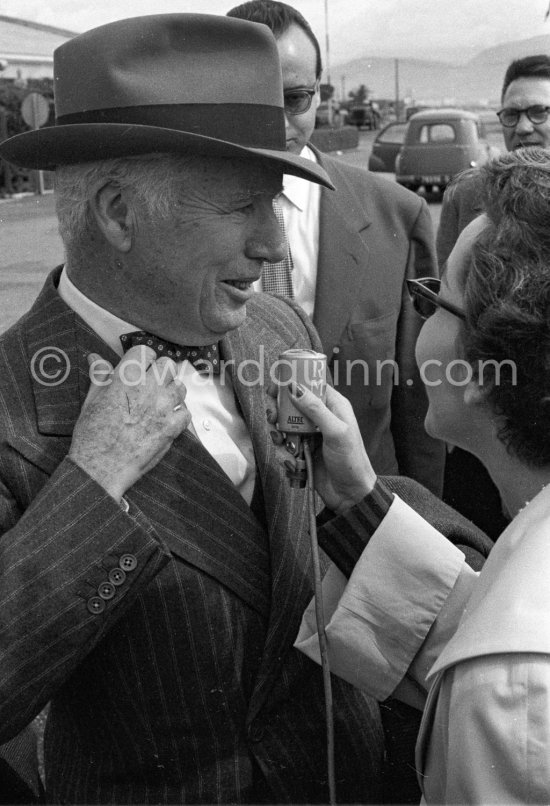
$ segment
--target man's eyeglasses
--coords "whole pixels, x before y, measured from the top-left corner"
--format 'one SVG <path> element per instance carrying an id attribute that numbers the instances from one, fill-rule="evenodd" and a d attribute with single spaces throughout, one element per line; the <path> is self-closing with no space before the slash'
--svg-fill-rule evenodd
<path id="1" fill-rule="evenodd" d="M 550 111 L 550 107 L 541 105 L 535 105 L 522 109 L 508 108 L 504 108 L 497 113 L 500 123 L 505 127 L 513 128 L 517 125 L 522 115 L 525 114 L 530 122 L 536 125 L 542 124 L 546 122 Z"/>
<path id="2" fill-rule="evenodd" d="M 412 300 L 414 309 L 423 319 L 427 319 L 435 313 L 438 307 L 445 309 L 462 320 L 466 319 L 465 313 L 459 308 L 453 304 L 441 298 L 439 294 L 441 283 L 441 279 L 430 277 L 415 279 L 406 279 L 407 287 Z"/>
<path id="3" fill-rule="evenodd" d="M 284 108 L 286 113 L 293 116 L 303 114 L 309 110 L 311 106 L 313 97 L 316 93 L 316 89 L 297 88 L 284 92 Z"/>

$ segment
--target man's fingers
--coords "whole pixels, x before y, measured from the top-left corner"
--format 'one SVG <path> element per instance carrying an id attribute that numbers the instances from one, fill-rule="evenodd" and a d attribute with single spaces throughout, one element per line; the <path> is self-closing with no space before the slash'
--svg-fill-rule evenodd
<path id="1" fill-rule="evenodd" d="M 187 420 L 186 425 L 187 426 L 191 420 L 191 416 L 185 402 L 187 391 L 185 384 L 179 378 L 175 378 L 173 383 L 170 389 L 175 393 L 172 399 L 173 401 L 173 406 L 172 408 L 174 413 L 179 416 L 185 415 L 185 419 Z"/>
<path id="2" fill-rule="evenodd" d="M 103 387 L 108 386 L 112 383 L 113 367 L 111 363 L 96 353 L 89 353 L 87 358 L 89 369 L 90 385 L 85 403 L 88 403 L 95 398 Z"/>
<path id="3" fill-rule="evenodd" d="M 176 381 L 178 372 L 177 364 L 169 357 L 164 356 L 153 362 L 153 363 L 149 371 L 156 379 L 159 385 L 167 386 Z"/>
<path id="4" fill-rule="evenodd" d="M 144 345 L 136 345 L 127 351 L 118 364 L 115 371 L 125 385 L 131 386 L 135 386 L 145 382 L 147 371 L 154 365 L 156 358 L 156 354 L 151 348 Z"/>
<path id="5" fill-rule="evenodd" d="M 178 376 L 174 377 L 173 386 L 175 390 L 176 390 L 182 402 L 184 401 L 187 393 L 187 389 L 185 384 L 183 380 Z"/>
<path id="6" fill-rule="evenodd" d="M 92 384 L 99 387 L 109 384 L 113 371 L 113 367 L 111 363 L 96 353 L 90 353 L 87 357 L 89 368 L 89 375 Z"/>

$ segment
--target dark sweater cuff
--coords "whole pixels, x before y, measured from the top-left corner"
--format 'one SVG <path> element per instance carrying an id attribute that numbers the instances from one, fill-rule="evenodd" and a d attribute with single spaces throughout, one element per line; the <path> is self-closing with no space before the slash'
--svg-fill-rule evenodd
<path id="1" fill-rule="evenodd" d="M 338 515 L 325 508 L 318 518 L 319 531 L 318 536 L 319 545 L 342 572 L 349 578 L 356 563 L 370 539 L 386 515 L 394 499 L 394 495 L 381 480 L 377 479 L 373 490 L 360 502 L 345 513 Z"/>

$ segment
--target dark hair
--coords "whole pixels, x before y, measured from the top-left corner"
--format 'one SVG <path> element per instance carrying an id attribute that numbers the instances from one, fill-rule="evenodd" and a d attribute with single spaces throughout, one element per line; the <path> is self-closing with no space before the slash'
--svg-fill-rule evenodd
<path id="1" fill-rule="evenodd" d="M 472 259 L 463 279 L 466 319 L 463 336 L 465 355 L 473 367 L 480 367 L 479 362 L 491 362 L 483 367 L 483 384 L 489 380 L 488 401 L 503 423 L 497 435 L 513 455 L 533 466 L 544 466 L 550 461 L 550 152 L 537 147 L 509 152 L 482 168 L 485 208 L 490 222 L 472 247 Z"/>
<path id="2" fill-rule="evenodd" d="M 509 85 L 518 78 L 539 78 L 550 79 L 550 57 L 544 54 L 529 56 L 512 61 L 508 67 L 505 74 L 501 96 L 502 100 Z"/>
<path id="3" fill-rule="evenodd" d="M 300 12 L 291 6 L 277 0 L 250 0 L 231 9 L 226 16 L 247 20 L 267 25 L 277 39 L 294 24 L 301 28 L 314 46 L 316 57 L 316 78 L 320 78 L 322 71 L 322 62 L 320 45 L 308 22 Z"/>

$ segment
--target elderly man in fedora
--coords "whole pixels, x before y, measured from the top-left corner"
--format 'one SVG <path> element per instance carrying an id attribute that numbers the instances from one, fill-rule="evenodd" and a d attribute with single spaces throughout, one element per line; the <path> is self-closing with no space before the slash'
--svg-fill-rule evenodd
<path id="1" fill-rule="evenodd" d="M 64 264 L 53 271 L 30 311 L 0 339 L 0 742 L 14 736 L 50 701 L 45 747 L 47 797 L 53 803 L 315 803 L 327 801 L 323 690 L 321 671 L 292 647 L 303 611 L 312 594 L 305 491 L 291 488 L 278 462 L 265 417 L 267 380 L 280 352 L 290 348 L 319 349 L 320 342 L 307 317 L 292 302 L 252 293 L 263 262 L 281 260 L 286 249 L 271 205 L 286 172 L 329 186 L 323 169 L 286 151 L 282 87 L 275 39 L 264 25 L 209 15 L 151 15 L 117 22 L 75 37 L 55 52 L 56 125 L 10 138 L 0 146 L 0 155 L 17 166 L 55 170 L 57 214 L 66 254 Z M 343 681 L 333 681 L 338 799 L 342 802 L 375 801 L 383 749 L 378 706 Z"/>

